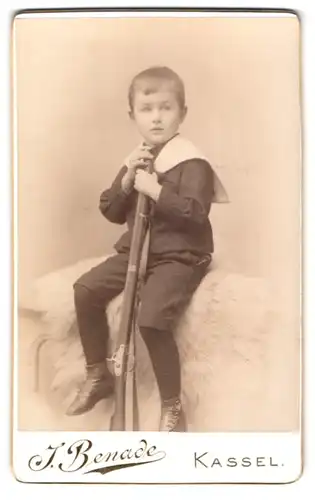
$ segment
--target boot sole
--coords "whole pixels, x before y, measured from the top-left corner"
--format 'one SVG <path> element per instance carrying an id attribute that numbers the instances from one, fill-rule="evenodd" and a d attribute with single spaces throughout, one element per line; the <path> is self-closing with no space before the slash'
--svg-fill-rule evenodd
<path id="1" fill-rule="evenodd" d="M 67 410 L 65 414 L 68 416 L 76 416 L 81 415 L 87 413 L 93 409 L 96 405 L 99 402 L 104 399 L 107 399 L 113 395 L 114 391 L 114 387 L 113 387 L 109 389 L 104 393 L 100 394 L 89 401 L 89 404 L 85 406 L 81 407 L 76 410 L 72 411 L 71 410 Z"/>

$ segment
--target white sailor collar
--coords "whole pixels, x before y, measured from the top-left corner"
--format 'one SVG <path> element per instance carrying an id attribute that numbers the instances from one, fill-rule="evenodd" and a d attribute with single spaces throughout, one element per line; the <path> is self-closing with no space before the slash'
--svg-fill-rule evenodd
<path id="1" fill-rule="evenodd" d="M 214 194 L 212 202 L 217 203 L 228 203 L 229 199 L 226 190 L 207 157 L 189 140 L 179 134 L 177 134 L 166 143 L 158 154 L 154 162 L 154 168 L 157 173 L 165 173 L 185 161 L 195 159 L 201 159 L 206 161 L 212 168 L 214 175 Z M 128 165 L 130 154 L 125 160 L 124 164 Z"/>

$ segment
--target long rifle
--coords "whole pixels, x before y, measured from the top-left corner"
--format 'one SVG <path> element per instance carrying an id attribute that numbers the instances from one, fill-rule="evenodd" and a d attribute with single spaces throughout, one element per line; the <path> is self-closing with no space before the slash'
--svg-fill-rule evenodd
<path id="1" fill-rule="evenodd" d="M 138 284 L 140 263 L 146 232 L 148 229 L 149 197 L 139 192 L 138 196 L 133 230 L 125 285 L 123 295 L 123 300 L 120 324 L 117 340 L 117 349 L 114 357 L 116 381 L 115 384 L 115 409 L 111 419 L 110 430 L 117 431 L 121 431 L 126 430 L 126 389 L 128 373 L 128 363 L 129 353 L 131 342 L 133 345 L 133 354 L 135 357 L 135 338 L 131 339 L 131 334 L 135 321 L 135 314 L 136 298 Z M 133 386 L 132 384 L 133 400 L 132 405 L 133 417 L 137 419 L 137 403 L 135 395 L 136 390 L 135 375 L 135 362 L 134 360 L 133 374 Z M 147 169 L 150 173 L 153 171 L 153 162 L 149 161 Z"/>

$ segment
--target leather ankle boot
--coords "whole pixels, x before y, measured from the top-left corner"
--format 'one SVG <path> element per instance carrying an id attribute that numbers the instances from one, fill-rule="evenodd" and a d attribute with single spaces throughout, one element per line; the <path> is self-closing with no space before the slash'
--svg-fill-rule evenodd
<path id="1" fill-rule="evenodd" d="M 113 375 L 109 371 L 105 362 L 87 366 L 87 375 L 85 380 L 78 392 L 74 400 L 66 412 L 66 415 L 71 416 L 79 415 L 89 411 L 102 399 L 107 398 L 113 394 L 115 384 Z"/>
<path id="2" fill-rule="evenodd" d="M 164 400 L 162 403 L 161 416 L 160 427 L 159 431 L 178 432 L 187 432 L 185 415 L 183 411 L 181 402 L 179 398 L 173 398 L 168 400 Z"/>

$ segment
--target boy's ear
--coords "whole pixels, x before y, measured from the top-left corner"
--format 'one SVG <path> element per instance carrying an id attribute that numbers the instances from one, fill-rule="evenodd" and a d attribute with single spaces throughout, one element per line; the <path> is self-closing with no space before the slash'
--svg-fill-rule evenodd
<path id="1" fill-rule="evenodd" d="M 185 106 L 182 111 L 182 115 L 181 120 L 183 122 L 187 114 L 188 110 L 187 106 Z"/>

